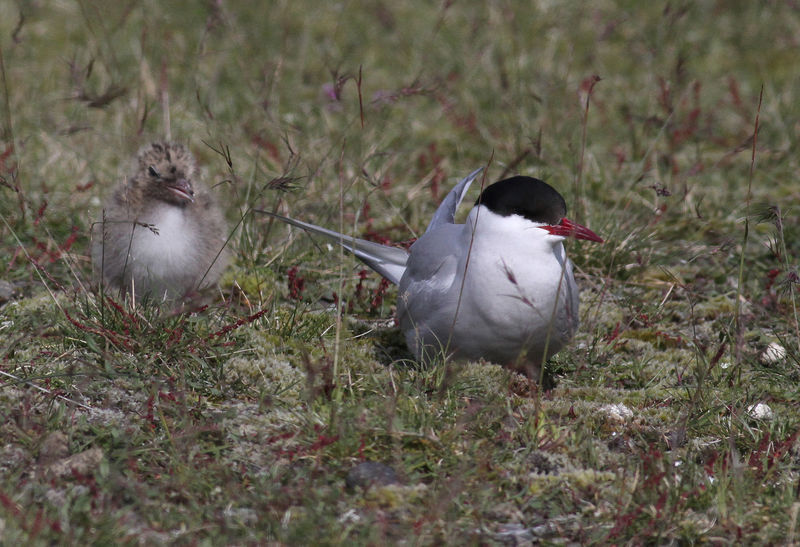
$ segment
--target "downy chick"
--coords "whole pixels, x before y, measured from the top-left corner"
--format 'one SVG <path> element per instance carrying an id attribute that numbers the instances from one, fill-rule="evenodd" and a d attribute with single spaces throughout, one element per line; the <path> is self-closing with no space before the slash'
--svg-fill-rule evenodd
<path id="1" fill-rule="evenodd" d="M 222 212 L 202 183 L 195 178 L 197 167 L 194 157 L 184 145 L 167 142 L 156 142 L 143 148 L 137 156 L 135 174 L 118 185 L 104 206 L 104 221 L 96 223 L 93 232 L 92 258 L 95 274 L 109 286 L 138 299 L 145 297 L 161 300 L 180 298 L 195 290 L 210 286 L 217 282 L 229 259 L 225 246 L 228 233 Z"/>

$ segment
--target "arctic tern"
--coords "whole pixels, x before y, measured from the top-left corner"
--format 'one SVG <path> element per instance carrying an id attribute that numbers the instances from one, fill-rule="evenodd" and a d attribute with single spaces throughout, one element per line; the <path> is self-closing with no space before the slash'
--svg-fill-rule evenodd
<path id="1" fill-rule="evenodd" d="M 266 211 L 258 211 L 305 230 L 322 235 L 338 243 L 391 282 L 399 285 L 397 318 L 408 347 L 418 360 L 425 362 L 444 356 L 465 360 L 485 359 L 537 378 L 544 361 L 569 343 L 578 326 L 578 289 L 570 260 L 566 256 L 562 242 L 568 237 L 603 243 L 602 239 L 589 229 L 566 218 L 566 202 L 553 187 L 536 178 L 517 176 L 497 182 L 485 188 L 476 201 L 464 224 L 455 224 L 455 213 L 470 185 L 481 173 L 482 167 L 461 180 L 440 204 L 425 232 L 408 250 L 355 238 L 311 224 Z"/>

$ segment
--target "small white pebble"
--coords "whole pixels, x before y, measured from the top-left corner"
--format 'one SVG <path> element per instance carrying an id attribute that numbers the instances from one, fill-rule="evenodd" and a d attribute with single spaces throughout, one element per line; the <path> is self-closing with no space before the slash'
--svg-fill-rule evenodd
<path id="1" fill-rule="evenodd" d="M 786 349 L 780 344 L 772 341 L 762 353 L 760 357 L 761 363 L 766 365 L 779 363 L 785 359 L 786 355 Z"/>
<path id="2" fill-rule="evenodd" d="M 752 417 L 756 419 L 760 419 L 765 420 L 771 419 L 774 415 L 772 409 L 767 405 L 763 403 L 758 403 L 754 405 L 750 405 L 747 409 L 748 414 Z"/>
<path id="3" fill-rule="evenodd" d="M 610 404 L 602 405 L 599 409 L 600 412 L 604 413 L 609 420 L 616 422 L 623 422 L 634 417 L 633 411 L 624 404 L 619 403 L 617 404 Z"/>
<path id="4" fill-rule="evenodd" d="M 338 522 L 343 523 L 359 523 L 362 519 L 358 512 L 354 509 L 351 508 L 344 513 L 338 518 Z"/>

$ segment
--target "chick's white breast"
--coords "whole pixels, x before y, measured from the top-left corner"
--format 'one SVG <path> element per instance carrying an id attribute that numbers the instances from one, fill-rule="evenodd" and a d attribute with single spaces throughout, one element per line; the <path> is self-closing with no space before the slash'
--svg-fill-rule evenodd
<path id="1" fill-rule="evenodd" d="M 140 221 L 153 225 L 158 234 L 148 228 L 137 226 L 131 246 L 131 257 L 138 267 L 145 267 L 152 276 L 168 277 L 191 267 L 196 258 L 197 243 L 195 234 L 196 230 L 192 225 L 183 209 L 169 205 L 159 207 Z"/>

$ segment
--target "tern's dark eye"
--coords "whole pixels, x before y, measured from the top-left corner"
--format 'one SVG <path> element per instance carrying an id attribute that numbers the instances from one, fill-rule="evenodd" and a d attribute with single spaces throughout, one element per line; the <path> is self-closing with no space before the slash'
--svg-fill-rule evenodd
<path id="1" fill-rule="evenodd" d="M 154 166 L 149 166 L 148 169 L 148 173 L 151 177 L 158 178 L 160 177 L 160 173 L 156 170 Z"/>

